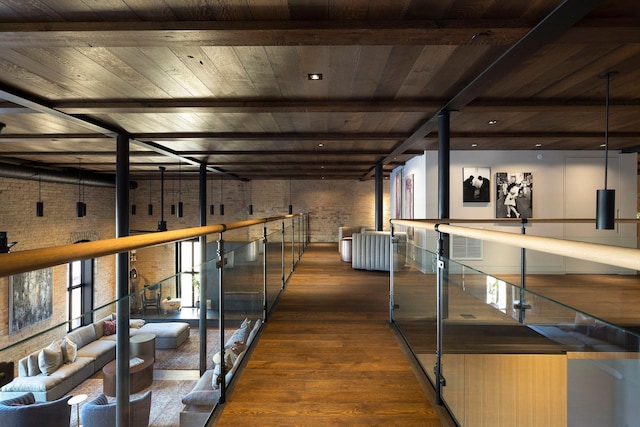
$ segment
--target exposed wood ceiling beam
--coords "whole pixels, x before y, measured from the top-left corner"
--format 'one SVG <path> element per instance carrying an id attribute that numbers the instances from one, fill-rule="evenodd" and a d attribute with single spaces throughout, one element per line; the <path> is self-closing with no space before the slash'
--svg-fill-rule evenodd
<path id="1" fill-rule="evenodd" d="M 254 46 L 257 40 L 264 46 L 329 45 L 448 45 L 457 44 L 510 45 L 518 40 L 533 27 L 535 23 L 513 20 L 460 20 L 336 21 L 292 21 L 203 21 L 181 22 L 61 22 L 3 23 L 0 35 L 0 43 L 4 48 L 37 47 L 135 47 L 158 46 Z M 602 42 L 603 28 L 607 43 L 640 43 L 637 21 L 620 20 L 584 20 L 576 30 L 569 30 L 562 43 L 591 43 Z"/>
<path id="2" fill-rule="evenodd" d="M 437 128 L 440 111 L 460 111 L 481 95 L 502 76 L 511 71 L 547 43 L 556 40 L 586 15 L 601 4 L 604 0 L 565 0 L 498 58 L 454 96 L 439 111 L 414 131 L 412 135 L 394 149 L 387 157 L 382 160 L 382 164 L 386 164 L 410 148 Z M 368 179 L 376 172 L 373 167 L 362 179 Z"/>
<path id="3" fill-rule="evenodd" d="M 254 101 L 232 100 L 223 101 L 202 99 L 182 99 L 178 100 L 150 100 L 146 101 L 128 100 L 93 101 L 61 101 L 55 103 L 55 108 L 68 114 L 104 114 L 195 113 L 329 113 L 352 112 L 382 112 L 386 113 L 403 112 L 412 112 L 427 113 L 439 110 L 446 101 L 429 99 L 421 100 L 391 101 L 266 101 Z M 582 99 L 558 100 L 502 100 L 480 99 L 472 102 L 465 108 L 465 112 L 565 112 L 600 112 L 603 107 L 601 100 Z M 637 111 L 640 106 L 640 100 L 628 100 L 618 99 L 609 103 L 617 111 Z"/>

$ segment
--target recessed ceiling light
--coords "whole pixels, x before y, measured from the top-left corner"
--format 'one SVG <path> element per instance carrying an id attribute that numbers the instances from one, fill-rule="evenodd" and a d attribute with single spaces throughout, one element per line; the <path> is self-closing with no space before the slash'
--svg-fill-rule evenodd
<path id="1" fill-rule="evenodd" d="M 318 147 L 324 147 L 324 143 L 318 143 Z"/>
<path id="2" fill-rule="evenodd" d="M 324 169 L 324 166 L 320 166 L 321 169 Z"/>
<path id="3" fill-rule="evenodd" d="M 604 144 L 600 144 L 600 147 L 604 147 L 607 145 L 603 143 Z"/>
<path id="4" fill-rule="evenodd" d="M 472 145 L 471 143 L 471 147 L 476 147 L 479 145 L 477 143 L 473 143 Z"/>
<path id="5" fill-rule="evenodd" d="M 497 120 L 493 119 L 491 120 L 489 120 L 488 123 L 489 125 L 493 125 L 497 124 Z"/>
<path id="6" fill-rule="evenodd" d="M 323 78 L 323 74 L 321 73 L 309 73 L 308 76 L 308 80 L 322 80 Z"/>
<path id="7" fill-rule="evenodd" d="M 539 147 L 538 148 L 542 147 L 542 144 L 540 143 L 535 144 L 535 147 Z"/>

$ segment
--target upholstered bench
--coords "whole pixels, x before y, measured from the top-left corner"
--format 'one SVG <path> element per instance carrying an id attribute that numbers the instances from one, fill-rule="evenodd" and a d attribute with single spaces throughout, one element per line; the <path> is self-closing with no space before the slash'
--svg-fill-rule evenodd
<path id="1" fill-rule="evenodd" d="M 138 329 L 130 329 L 131 336 L 143 333 L 150 333 L 155 335 L 156 337 L 155 345 L 157 349 L 164 349 L 177 348 L 184 343 L 189 336 L 189 324 L 184 322 L 163 322 L 159 323 L 147 323 L 142 327 Z"/>

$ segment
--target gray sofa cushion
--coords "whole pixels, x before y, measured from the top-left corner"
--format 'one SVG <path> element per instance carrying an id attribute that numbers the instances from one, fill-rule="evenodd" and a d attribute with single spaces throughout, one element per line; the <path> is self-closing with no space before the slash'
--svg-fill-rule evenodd
<path id="1" fill-rule="evenodd" d="M 182 403 L 186 405 L 191 405 L 208 406 L 212 407 L 217 403 L 219 396 L 219 390 L 212 389 L 211 385 L 214 373 L 211 369 L 206 371 L 191 392 L 182 399 Z"/>
<path id="2" fill-rule="evenodd" d="M 96 332 L 93 324 L 79 328 L 71 332 L 66 336 L 70 339 L 76 344 L 79 350 L 86 345 L 96 340 Z"/>

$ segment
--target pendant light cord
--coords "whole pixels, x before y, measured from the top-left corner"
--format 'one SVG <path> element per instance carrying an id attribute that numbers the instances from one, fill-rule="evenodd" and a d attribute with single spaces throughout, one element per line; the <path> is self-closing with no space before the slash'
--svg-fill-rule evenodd
<path id="1" fill-rule="evenodd" d="M 608 146 L 609 114 L 610 78 L 611 74 L 610 72 L 606 74 L 606 88 L 605 111 L 605 163 L 604 189 L 607 190 L 608 168 Z"/>

